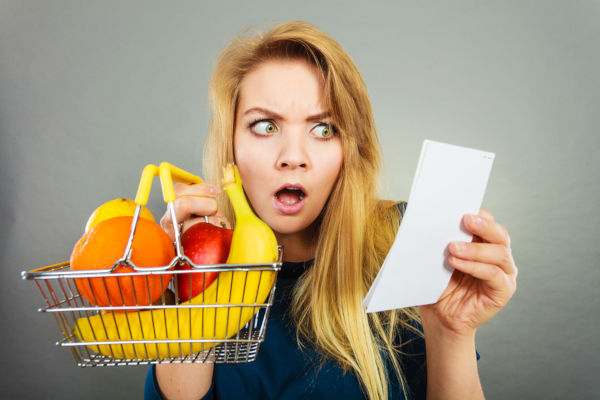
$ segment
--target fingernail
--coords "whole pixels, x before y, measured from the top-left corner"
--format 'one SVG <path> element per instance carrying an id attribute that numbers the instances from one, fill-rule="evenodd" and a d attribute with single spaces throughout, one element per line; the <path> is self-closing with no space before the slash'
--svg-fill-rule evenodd
<path id="1" fill-rule="evenodd" d="M 210 189 L 210 194 L 215 195 L 219 194 L 219 192 L 220 192 L 218 188 L 214 186 L 211 186 Z"/>
<path id="2" fill-rule="evenodd" d="M 471 215 L 469 216 L 471 224 L 478 227 L 482 225 L 482 221 L 480 217 L 476 215 Z"/>
<path id="3" fill-rule="evenodd" d="M 464 252 L 466 249 L 466 244 L 463 242 L 454 242 L 452 243 L 453 249 L 454 251 L 460 253 Z"/>
<path id="4" fill-rule="evenodd" d="M 456 264 L 459 264 L 460 265 L 464 263 L 464 261 L 463 260 L 458 258 L 454 256 L 451 256 L 451 261 Z"/>

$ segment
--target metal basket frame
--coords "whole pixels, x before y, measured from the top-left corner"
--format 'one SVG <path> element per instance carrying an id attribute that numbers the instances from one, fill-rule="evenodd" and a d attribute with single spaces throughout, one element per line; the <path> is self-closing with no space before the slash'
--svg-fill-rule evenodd
<path id="1" fill-rule="evenodd" d="M 163 363 L 229 363 L 250 362 L 254 360 L 265 337 L 266 326 L 276 287 L 276 276 L 282 265 L 282 250 L 280 246 L 278 262 L 262 264 L 229 264 L 197 265 L 182 253 L 180 229 L 174 229 L 176 255 L 169 265 L 139 268 L 131 260 L 132 244 L 143 203 L 138 201 L 141 191 L 150 192 L 149 179 L 160 174 L 163 192 L 174 227 L 178 227 L 174 204 L 174 194 L 169 202 L 165 193 L 165 181 L 172 190 L 172 181 L 164 178 L 166 173 L 170 176 L 175 170 L 181 178 L 185 172 L 163 162 L 159 168 L 151 165 L 145 167 L 136 199 L 137 207 L 133 217 L 128 242 L 123 256 L 110 268 L 98 270 L 71 271 L 69 261 L 21 272 L 23 280 L 34 280 L 46 304 L 37 311 L 51 313 L 54 317 L 62 335 L 55 345 L 69 347 L 77 366 L 101 366 L 145 365 Z M 177 328 L 181 312 L 189 312 L 190 326 L 192 322 L 192 309 L 201 309 L 203 317 L 205 309 L 227 309 L 227 316 L 232 307 L 237 309 L 252 308 L 252 318 L 243 326 L 237 326 L 237 333 L 227 338 L 209 337 L 198 339 L 183 338 L 178 328 L 177 339 L 129 340 L 100 340 L 88 341 L 78 340 L 73 331 L 76 321 L 82 318 L 109 313 L 113 316 L 123 313 L 140 316 L 140 311 L 177 309 Z M 182 274 L 187 274 L 191 292 L 191 282 L 194 274 L 226 271 L 245 272 L 245 280 L 250 272 L 260 272 L 259 282 L 265 272 L 275 273 L 275 281 L 265 303 L 251 303 L 235 304 L 230 301 L 226 304 L 176 304 L 179 297 L 177 281 Z M 161 278 L 161 298 L 150 305 L 135 297 L 136 305 L 125 305 L 121 281 L 129 276 L 133 287 L 133 280 L 143 278 L 149 293 L 149 276 L 173 275 L 167 287 L 163 287 Z M 102 280 L 108 298 L 108 288 L 107 279 L 117 283 L 122 301 L 120 305 L 99 306 L 91 303 L 77 289 L 76 279 L 81 283 L 84 278 L 92 290 L 91 279 Z M 169 356 L 160 358 L 149 356 L 153 345 L 158 350 L 158 344 L 167 344 Z M 118 357 L 112 348 L 123 348 L 128 345 L 134 349 L 134 357 Z M 101 354 L 89 347 L 107 345 L 112 355 Z M 115 269 L 125 265 L 131 267 L 133 272 L 112 273 Z M 192 268 L 188 270 L 174 269 L 181 264 L 188 264 Z M 200 352 L 192 352 L 192 344 L 201 344 Z M 179 351 L 171 352 L 169 344 L 177 344 Z M 189 353 L 182 350 L 182 344 L 189 344 Z M 217 293 L 220 289 L 218 279 L 211 284 L 217 285 Z M 175 304 L 168 297 L 170 293 L 174 296 Z M 103 330 L 108 330 L 101 316 Z M 129 317 L 125 317 L 127 324 L 130 331 Z M 136 351 L 141 344 L 145 351 Z M 95 301 L 97 295 L 92 289 Z M 148 192 L 142 195 L 147 199 Z M 145 179 L 147 187 L 142 186 Z M 204 289 L 199 296 L 204 296 Z"/>

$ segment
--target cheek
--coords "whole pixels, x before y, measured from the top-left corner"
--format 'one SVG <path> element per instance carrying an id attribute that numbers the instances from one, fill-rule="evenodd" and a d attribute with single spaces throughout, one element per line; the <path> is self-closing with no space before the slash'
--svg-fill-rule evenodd
<path id="1" fill-rule="evenodd" d="M 239 138 L 240 136 L 236 128 L 233 138 L 233 148 L 234 162 L 237 166 L 241 162 L 239 161 L 244 159 L 245 155 L 244 150 L 243 152 L 244 146 L 243 141 Z"/>
<path id="2" fill-rule="evenodd" d="M 323 174 L 322 187 L 327 189 L 323 191 L 324 202 L 328 199 L 332 192 L 339 177 L 341 169 L 341 164 L 332 164 L 328 166 L 327 174 Z"/>
<path id="3" fill-rule="evenodd" d="M 323 184 L 327 185 L 328 187 L 332 187 L 339 176 L 343 162 L 343 151 L 340 142 L 336 146 L 329 149 L 326 154 L 322 154 L 319 158 L 320 162 L 318 167 L 323 177 Z"/>
<path id="4" fill-rule="evenodd" d="M 266 178 L 268 173 L 268 161 L 265 155 L 264 149 L 258 149 L 241 139 L 234 142 L 234 151 L 235 161 L 239 171 L 247 198 L 255 212 L 261 217 L 261 210 L 256 208 L 264 203 L 264 194 L 269 192 L 265 187 Z"/>
<path id="5" fill-rule="evenodd" d="M 253 190 L 256 186 L 256 182 L 260 182 L 260 169 L 256 161 L 252 156 L 252 152 L 236 151 L 236 162 L 243 184 L 244 190 L 252 203 L 253 197 Z"/>
<path id="6" fill-rule="evenodd" d="M 333 189 L 339 177 L 343 162 L 342 148 L 340 144 L 339 148 L 329 149 L 326 153 L 328 154 L 321 154 L 318 158 L 319 162 L 315 166 L 318 171 L 319 180 L 318 181 L 318 186 L 322 189 L 318 192 L 318 196 L 320 207 L 324 206 L 330 196 Z"/>
<path id="7" fill-rule="evenodd" d="M 234 138 L 234 156 L 235 162 L 238 167 L 242 180 L 244 184 L 249 183 L 253 174 L 253 170 L 252 166 L 256 165 L 256 151 L 251 151 L 249 144 L 243 138 L 241 138 L 236 135 Z"/>

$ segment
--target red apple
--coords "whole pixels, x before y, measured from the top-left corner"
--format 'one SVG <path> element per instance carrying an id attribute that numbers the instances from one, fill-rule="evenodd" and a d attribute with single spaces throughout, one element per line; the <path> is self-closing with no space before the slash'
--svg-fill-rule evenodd
<path id="1" fill-rule="evenodd" d="M 228 257 L 233 233 L 233 229 L 221 228 L 205 222 L 201 222 L 194 225 L 184 232 L 181 239 L 182 246 L 184 254 L 195 264 L 200 265 L 225 263 Z M 181 301 L 185 301 L 198 295 L 214 281 L 218 277 L 218 272 L 211 272 L 201 273 L 197 272 L 182 274 L 177 274 L 178 290 Z M 181 264 L 175 269 L 192 270 L 193 268 L 189 264 Z M 189 280 L 191 275 L 191 286 Z"/>

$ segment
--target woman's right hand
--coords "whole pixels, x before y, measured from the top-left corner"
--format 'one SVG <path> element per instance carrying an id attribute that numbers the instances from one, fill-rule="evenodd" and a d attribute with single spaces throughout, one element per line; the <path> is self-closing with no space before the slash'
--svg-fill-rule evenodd
<path id="1" fill-rule="evenodd" d="M 216 186 L 203 182 L 195 184 L 186 184 L 178 183 L 174 185 L 174 190 L 176 198 L 174 205 L 176 217 L 177 221 L 182 224 L 181 229 L 182 233 L 191 226 L 199 222 L 205 222 L 208 216 L 208 222 L 216 226 L 230 228 L 230 223 L 219 210 L 216 197 L 221 192 Z M 161 227 L 168 233 L 172 240 L 174 240 L 174 228 L 171 213 L 167 210 L 160 221 Z"/>
<path id="2" fill-rule="evenodd" d="M 208 222 L 220 227 L 230 228 L 230 223 L 219 210 L 216 197 L 221 192 L 217 187 L 204 182 L 194 184 L 184 184 L 178 183 L 174 185 L 175 198 L 174 205 L 176 220 L 182 225 L 181 229 L 182 233 L 196 223 L 205 222 L 208 216 Z M 156 380 L 162 394 L 165 398 L 174 399 L 200 398 L 207 393 L 211 386 L 214 364 L 157 364 L 156 369 Z M 174 241 L 174 228 L 171 214 L 168 209 L 160 220 L 160 225 Z"/>

